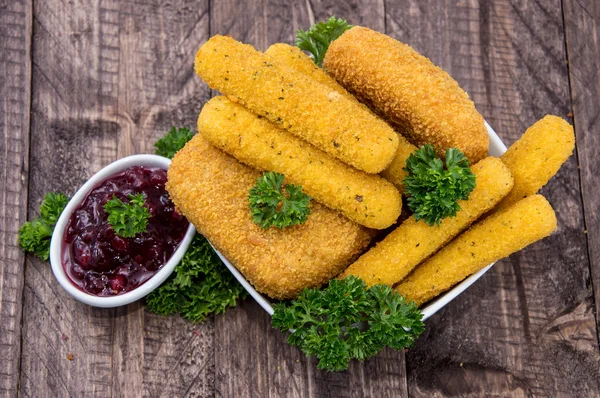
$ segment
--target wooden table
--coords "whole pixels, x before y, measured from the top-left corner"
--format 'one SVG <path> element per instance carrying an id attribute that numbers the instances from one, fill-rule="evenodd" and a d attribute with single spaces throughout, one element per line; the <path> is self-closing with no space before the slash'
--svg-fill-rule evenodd
<path id="1" fill-rule="evenodd" d="M 0 0 L 0 336 L 0 396 L 53 397 L 189 396 L 352 397 L 525 396 L 600 396 L 600 362 L 597 313 L 600 306 L 600 168 L 600 80 L 600 3 L 596 0 L 479 0 L 333 1 L 234 1 Z M 149 313 L 138 303 L 115 309 L 95 309 L 74 301 L 57 285 L 48 264 L 21 252 L 17 245 L 17 230 L 24 221 L 35 216 L 44 193 L 57 190 L 70 194 L 98 169 L 116 159 L 130 154 L 153 152 L 152 144 L 172 126 L 194 126 L 202 105 L 212 93 L 192 71 L 194 53 L 212 34 L 227 34 L 262 49 L 275 42 L 293 43 L 295 31 L 333 14 L 383 32 L 410 44 L 449 72 L 469 93 L 482 114 L 508 145 L 536 120 L 551 112 L 575 123 L 577 151 L 543 192 L 558 213 L 559 229 L 554 235 L 499 263 L 478 282 L 429 321 L 416 347 L 405 352 L 386 350 L 365 363 L 353 363 L 345 373 L 323 373 L 270 326 L 269 316 L 250 299 L 198 326 L 176 317 L 165 318 Z"/>

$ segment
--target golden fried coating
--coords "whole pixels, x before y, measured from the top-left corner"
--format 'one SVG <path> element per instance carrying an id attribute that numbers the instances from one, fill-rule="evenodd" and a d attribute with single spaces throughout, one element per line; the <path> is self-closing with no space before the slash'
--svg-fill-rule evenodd
<path id="1" fill-rule="evenodd" d="M 265 52 L 265 55 L 274 61 L 298 71 L 306 75 L 336 91 L 356 101 L 355 97 L 338 84 L 336 80 L 331 77 L 320 68 L 305 54 L 297 47 L 282 43 L 272 44 Z M 403 182 L 407 174 L 403 169 L 406 165 L 406 160 L 410 154 L 418 148 L 411 144 L 402 136 L 398 135 L 399 145 L 395 156 L 389 166 L 379 174 L 383 177 L 394 184 L 402 193 L 404 189 Z"/>
<path id="2" fill-rule="evenodd" d="M 396 154 L 390 165 L 379 174 L 383 177 L 394 184 L 403 195 L 404 191 L 404 187 L 403 182 L 408 173 L 403 170 L 406 166 L 406 162 L 411 153 L 418 149 L 401 135 L 398 135 L 399 143 Z"/>
<path id="3" fill-rule="evenodd" d="M 409 46 L 368 28 L 356 26 L 342 34 L 339 38 L 330 44 L 323 63 L 325 70 L 350 92 L 362 101 L 368 104 L 387 120 L 413 143 L 419 146 L 428 143 L 435 146 L 440 156 L 444 156 L 446 149 L 454 147 L 463 151 L 471 163 L 475 163 L 487 156 L 489 141 L 482 116 L 477 112 L 473 103 L 468 96 L 448 74 Z"/>
<path id="4" fill-rule="evenodd" d="M 442 221 L 440 226 L 430 226 L 422 221 L 415 221 L 415 217 L 410 217 L 374 247 L 364 254 L 344 271 L 343 276 L 354 275 L 358 276 L 370 286 L 376 284 L 383 284 L 392 285 L 400 281 L 405 277 L 421 262 L 465 229 L 483 214 L 495 206 L 512 189 L 513 181 L 509 169 L 497 158 L 489 157 L 472 166 L 472 170 L 476 177 L 476 186 L 467 201 L 459 201 L 461 209 L 454 218 L 447 218 Z"/>
<path id="5" fill-rule="evenodd" d="M 260 291 L 274 298 L 284 299 L 296 297 L 300 290 L 306 287 L 318 287 L 339 273 L 365 249 L 372 236 L 373 232 L 345 218 L 341 214 L 313 201 L 311 207 L 311 213 L 305 223 L 284 229 L 273 228 L 262 229 L 252 221 L 248 201 L 248 193 L 259 177 L 261 173 L 242 164 L 210 144 L 198 133 L 173 159 L 168 172 L 167 189 L 175 205 L 218 250 Z"/>
<path id="6" fill-rule="evenodd" d="M 515 181 L 512 191 L 498 204 L 498 209 L 506 208 L 525 197 L 535 194 L 556 174 L 561 166 L 572 154 L 575 143 L 575 138 L 573 128 L 569 123 L 557 116 L 548 115 L 532 125 L 500 158 L 510 169 Z"/>
<path id="7" fill-rule="evenodd" d="M 255 114 L 238 104 L 229 101 L 226 97 L 220 96 L 212 99 L 204 106 L 198 120 L 198 131 L 211 143 L 242 162 L 260 170 L 273 171 L 284 174 L 287 182 L 302 186 L 302 190 L 321 203 L 333 209 L 338 210 L 353 221 L 370 228 L 383 229 L 392 225 L 400 215 L 402 203 L 400 194 L 392 184 L 377 175 L 368 174 L 349 166 L 276 126 L 264 118 L 260 118 Z"/>
<path id="8" fill-rule="evenodd" d="M 305 140 L 342 161 L 368 173 L 379 173 L 390 164 L 398 146 L 398 137 L 392 128 L 366 108 L 324 85 L 293 69 L 279 65 L 249 45 L 243 44 L 229 37 L 217 35 L 213 37 L 198 50 L 195 62 L 195 70 L 210 86 L 228 96 L 230 100 L 240 103 L 255 113 L 263 116 L 280 127 Z"/>
<path id="9" fill-rule="evenodd" d="M 354 96 L 349 93 L 330 76 L 314 63 L 312 59 L 297 47 L 282 43 L 277 43 L 270 46 L 264 53 L 269 59 L 275 63 L 291 68 L 321 83 L 354 101 L 358 102 Z"/>
<path id="10" fill-rule="evenodd" d="M 433 256 L 420 265 L 404 280 L 394 289 L 408 300 L 420 305 L 435 297 L 489 264 L 520 250 L 526 246 L 551 234 L 556 228 L 557 223 L 554 211 L 546 199 L 540 195 L 535 195 L 524 199 L 498 213 L 491 215 L 475 225 L 454 240 Z"/>

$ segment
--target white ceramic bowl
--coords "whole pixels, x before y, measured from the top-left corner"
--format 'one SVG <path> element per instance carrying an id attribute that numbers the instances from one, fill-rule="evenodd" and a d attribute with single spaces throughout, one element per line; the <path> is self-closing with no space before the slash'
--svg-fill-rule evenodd
<path id="1" fill-rule="evenodd" d="M 424 321 L 433 315 L 465 290 L 482 276 L 486 272 L 492 267 L 494 262 L 464 280 L 453 288 L 437 298 L 422 309 Z M 219 252 L 215 249 L 216 253 L 236 278 L 261 307 L 272 316 L 273 308 L 267 297 L 264 296 L 255 290 L 253 287 L 237 269 Z M 506 151 L 506 147 L 489 124 L 485 122 L 488 134 L 490 140 L 489 145 L 489 155 L 498 157 Z"/>
<path id="2" fill-rule="evenodd" d="M 89 294 L 74 285 L 66 274 L 62 264 L 61 257 L 64 233 L 72 212 L 81 204 L 88 193 L 103 181 L 111 176 L 132 166 L 141 166 L 168 169 L 171 163 L 170 159 L 155 155 L 132 155 L 118 160 L 106 166 L 89 179 L 75 194 L 71 199 L 60 216 L 52 236 L 50 250 L 50 261 L 53 273 L 61 286 L 76 299 L 91 306 L 108 308 L 125 305 L 144 297 L 165 281 L 170 275 L 185 253 L 195 233 L 195 229 L 191 222 L 180 245 L 166 264 L 152 277 L 140 286 L 129 292 L 120 295 L 109 297 L 101 297 Z"/>

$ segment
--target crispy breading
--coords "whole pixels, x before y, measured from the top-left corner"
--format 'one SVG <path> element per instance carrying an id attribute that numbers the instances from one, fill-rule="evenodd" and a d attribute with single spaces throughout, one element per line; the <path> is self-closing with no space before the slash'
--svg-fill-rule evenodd
<path id="1" fill-rule="evenodd" d="M 404 186 L 403 182 L 408 174 L 404 169 L 406 166 L 406 162 L 408 158 L 417 148 L 409 142 L 400 134 L 398 135 L 399 141 L 399 145 L 394 158 L 388 167 L 379 174 L 383 177 L 391 182 L 397 187 L 401 194 L 404 194 Z"/>
<path id="2" fill-rule="evenodd" d="M 441 157 L 448 148 L 460 148 L 471 162 L 475 163 L 487 156 L 489 141 L 483 119 L 466 93 L 448 74 L 409 46 L 390 37 L 367 28 L 356 26 L 342 34 L 339 38 L 330 44 L 323 63 L 325 70 L 350 92 L 362 101 L 368 104 L 414 144 L 419 145 L 429 143 L 435 146 Z"/>
<path id="3" fill-rule="evenodd" d="M 299 138 L 279 128 L 264 118 L 259 117 L 241 105 L 232 102 L 225 97 L 219 96 L 212 99 L 204 105 L 198 120 L 198 131 L 211 143 L 242 162 L 260 170 L 273 171 L 284 174 L 287 182 L 302 186 L 302 190 L 321 203 L 332 209 L 341 211 L 345 216 L 356 222 L 369 228 L 384 229 L 392 225 L 399 217 L 402 204 L 401 197 L 394 185 L 377 175 L 368 174 L 343 163 Z"/>
<path id="4" fill-rule="evenodd" d="M 349 93 L 321 68 L 316 65 L 312 60 L 297 47 L 282 43 L 277 43 L 272 45 L 265 51 L 265 55 L 274 61 L 287 66 L 300 72 L 329 87 L 343 95 L 348 97 L 355 101 L 355 97 Z M 417 149 L 401 135 L 398 135 L 399 145 L 395 156 L 389 166 L 379 174 L 383 177 L 394 184 L 402 193 L 404 189 L 403 182 L 407 175 L 403 169 L 406 165 L 406 161 L 409 155 Z"/>
<path id="5" fill-rule="evenodd" d="M 323 71 L 323 69 L 316 65 L 310 57 L 297 47 L 284 43 L 275 43 L 268 48 L 264 53 L 269 59 L 276 63 L 293 69 L 315 80 L 320 83 L 325 85 L 352 100 L 358 102 L 354 96 L 346 91 L 342 86 L 338 84 L 336 80 Z"/>
<path id="6" fill-rule="evenodd" d="M 419 263 L 439 249 L 466 228 L 483 214 L 493 208 L 511 189 L 513 185 L 513 180 L 509 170 L 498 158 L 489 157 L 472 166 L 472 170 L 476 177 L 476 186 L 468 200 L 459 201 L 461 209 L 455 217 L 443 219 L 440 226 L 430 226 L 422 221 L 417 221 L 411 216 L 374 247 L 364 254 L 344 271 L 343 276 L 355 275 L 361 278 L 370 286 L 376 284 L 383 284 L 392 285 L 400 281 L 410 273 Z"/>
<path id="7" fill-rule="evenodd" d="M 240 163 L 235 159 L 209 144 L 201 135 L 197 134 L 173 159 L 168 172 L 167 190 L 176 206 L 217 249 L 260 291 L 274 298 L 294 298 L 304 287 L 318 287 L 339 273 L 365 249 L 372 237 L 373 232 L 349 220 L 341 214 L 313 201 L 311 205 L 311 213 L 305 223 L 284 229 L 273 228 L 262 229 L 252 221 L 248 201 L 248 193 L 259 177 L 261 173 Z"/>
<path id="8" fill-rule="evenodd" d="M 390 126 L 364 107 L 326 86 L 293 69 L 279 65 L 249 45 L 243 44 L 229 37 L 215 35 L 196 52 L 195 70 L 208 84 L 212 88 L 220 91 L 233 101 L 238 102 L 249 109 L 344 162 L 368 173 L 379 173 L 390 164 L 398 146 L 398 136 Z"/>
<path id="9" fill-rule="evenodd" d="M 575 143 L 575 138 L 573 128 L 568 122 L 557 116 L 547 115 L 527 129 L 525 133 L 501 156 L 501 160 L 510 168 L 515 180 L 515 184 L 508 196 L 501 201 L 497 208 L 501 209 L 509 206 L 525 197 L 535 194 L 556 174 L 562 165 L 572 154 Z"/>
<path id="10" fill-rule="evenodd" d="M 556 228 L 557 222 L 554 211 L 546 199 L 540 195 L 535 195 L 524 199 L 509 207 L 484 219 L 459 236 L 433 256 L 420 265 L 404 280 L 394 289 L 408 300 L 413 301 L 418 305 L 425 303 L 489 264 L 522 249 L 526 246 L 551 234 Z"/>

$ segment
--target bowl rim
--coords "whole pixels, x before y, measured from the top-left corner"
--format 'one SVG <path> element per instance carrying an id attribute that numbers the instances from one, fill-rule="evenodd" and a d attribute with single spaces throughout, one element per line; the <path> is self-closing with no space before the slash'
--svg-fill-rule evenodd
<path id="1" fill-rule="evenodd" d="M 495 261 L 462 281 L 449 290 L 428 303 L 425 307 L 421 308 L 423 315 L 423 321 L 425 321 L 448 304 L 467 289 L 489 270 L 495 263 Z M 226 266 L 238 281 L 262 308 L 271 316 L 274 312 L 272 304 L 267 297 L 257 291 L 246 279 L 241 272 L 224 257 L 211 243 L 211 245 L 219 257 Z M 507 147 L 489 124 L 484 120 L 489 139 L 489 148 L 488 155 L 498 157 L 507 151 Z"/>
<path id="2" fill-rule="evenodd" d="M 75 299 L 86 304 L 97 307 L 108 308 L 122 306 L 141 299 L 162 284 L 171 274 L 176 266 L 181 260 L 192 240 L 196 231 L 194 226 L 191 222 L 182 241 L 171 257 L 158 272 L 143 284 L 131 291 L 118 296 L 106 297 L 95 296 L 81 290 L 71 282 L 62 265 L 61 255 L 65 228 L 75 208 L 80 205 L 86 195 L 100 183 L 111 176 L 132 166 L 159 167 L 168 170 L 171 160 L 165 157 L 149 154 L 139 154 L 125 157 L 114 161 L 97 172 L 80 187 L 69 201 L 58 220 L 52 235 L 50 246 L 50 262 L 53 273 L 60 285 Z"/>

